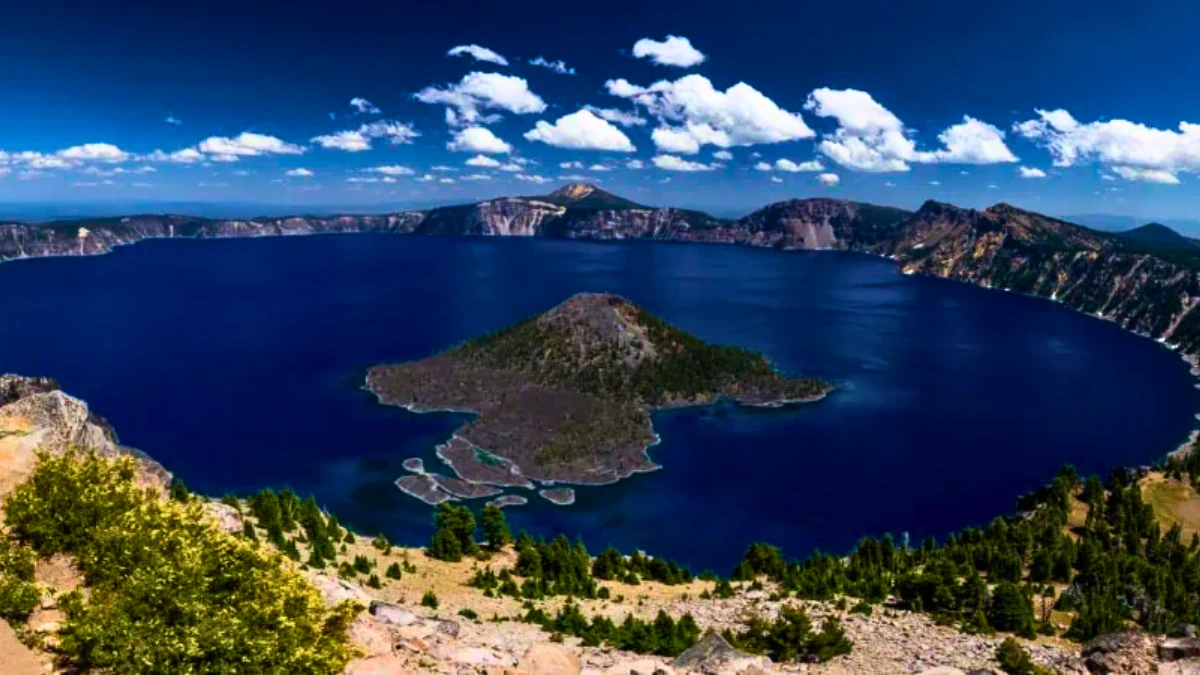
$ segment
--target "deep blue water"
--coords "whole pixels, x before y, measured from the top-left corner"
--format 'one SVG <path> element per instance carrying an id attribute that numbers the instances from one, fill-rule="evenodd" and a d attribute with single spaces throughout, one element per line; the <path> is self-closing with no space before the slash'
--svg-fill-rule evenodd
<path id="1" fill-rule="evenodd" d="M 417 455 L 436 467 L 433 449 L 465 418 L 448 414 L 417 415 L 379 405 L 358 387 L 367 365 L 422 358 L 465 339 L 547 309 L 576 291 L 617 292 L 705 339 L 765 351 L 783 370 L 821 375 L 842 385 L 824 402 L 775 412 L 727 407 L 670 412 L 654 419 L 663 442 L 650 451 L 664 469 L 604 487 L 580 488 L 575 506 L 553 507 L 531 494 L 530 505 L 508 509 L 514 525 L 540 534 L 581 533 L 592 548 L 612 543 L 727 572 L 751 540 L 771 540 L 797 556 L 814 549 L 845 551 L 863 534 L 909 533 L 914 541 L 1008 513 L 1017 495 L 1045 481 L 1067 460 L 1088 473 L 1155 460 L 1185 439 L 1200 401 L 1183 361 L 1155 343 L 1044 301 L 944 281 L 900 276 L 887 260 L 831 252 L 779 252 L 718 246 L 639 243 L 603 244 L 534 240 L 452 239 L 356 235 L 248 240 L 147 242 L 100 258 L 39 260 L 0 265 L 0 371 L 51 375 L 113 423 L 123 441 L 147 451 L 196 489 L 215 494 L 284 485 L 309 493 L 356 528 L 413 544 L 428 540 L 431 509 L 394 488 L 404 458 Z"/>

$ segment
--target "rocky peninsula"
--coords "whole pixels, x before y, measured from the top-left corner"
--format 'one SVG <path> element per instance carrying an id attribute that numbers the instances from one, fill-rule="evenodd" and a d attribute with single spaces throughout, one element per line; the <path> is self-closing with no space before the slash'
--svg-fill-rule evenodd
<path id="1" fill-rule="evenodd" d="M 383 403 L 418 411 L 459 410 L 478 414 L 438 449 L 438 455 L 465 483 L 484 486 L 533 488 L 533 482 L 600 485 L 657 468 L 645 449 L 656 442 L 649 414 L 670 407 L 710 404 L 725 398 L 745 405 L 772 406 L 818 400 L 831 390 L 830 384 L 814 378 L 785 376 L 776 371 L 764 355 L 736 348 L 708 344 L 619 297 L 603 294 L 579 294 L 541 315 L 417 362 L 375 366 L 368 372 L 366 385 Z M 427 501 L 442 501 L 442 497 L 495 496 L 437 476 L 404 476 L 402 489 Z M 554 503 L 570 503 L 565 491 L 550 491 Z"/>

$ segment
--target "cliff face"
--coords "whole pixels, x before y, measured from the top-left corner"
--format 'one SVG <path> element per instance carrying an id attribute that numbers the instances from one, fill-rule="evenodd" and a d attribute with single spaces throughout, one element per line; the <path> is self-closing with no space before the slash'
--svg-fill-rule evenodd
<path id="1" fill-rule="evenodd" d="M 274 218 L 217 220 L 175 215 L 140 215 L 117 218 L 85 219 L 38 224 L 16 223 L 0 223 L 0 261 L 29 257 L 107 254 L 115 247 L 148 239 L 169 238 L 206 238 L 274 236 L 348 232 L 384 232 L 411 233 L 425 217 L 425 212 L 403 212 L 394 214 L 315 217 L 311 216 Z"/>
<path id="2" fill-rule="evenodd" d="M 403 234 L 555 237 L 579 239 L 645 239 L 713 242 L 788 249 L 840 249 L 888 256 L 897 260 L 905 273 L 934 275 L 1048 298 L 1173 345 L 1189 356 L 1200 356 L 1200 321 L 1193 310 L 1200 295 L 1200 244 L 1168 231 L 1124 235 L 1104 233 L 1002 204 L 980 211 L 929 201 L 916 212 L 832 199 L 795 199 L 772 204 L 736 221 L 718 219 L 693 210 L 645 207 L 587 184 L 571 184 L 544 196 L 503 198 L 466 205 L 380 215 L 309 216 L 222 220 L 173 215 L 147 215 L 38 224 L 0 223 L 0 261 L 25 257 L 104 254 L 116 246 L 151 238 L 273 236 L 339 232 L 374 232 Z"/>

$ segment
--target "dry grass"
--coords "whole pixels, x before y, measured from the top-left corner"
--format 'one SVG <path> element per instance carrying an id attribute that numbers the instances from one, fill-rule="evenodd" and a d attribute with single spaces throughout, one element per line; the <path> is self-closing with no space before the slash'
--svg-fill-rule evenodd
<path id="1" fill-rule="evenodd" d="M 1163 473 L 1153 472 L 1141 481 L 1143 499 L 1153 507 L 1160 525 L 1164 530 L 1179 522 L 1183 529 L 1184 541 L 1188 542 L 1194 534 L 1200 534 L 1200 494 L 1189 484 L 1173 479 L 1168 479 Z"/>

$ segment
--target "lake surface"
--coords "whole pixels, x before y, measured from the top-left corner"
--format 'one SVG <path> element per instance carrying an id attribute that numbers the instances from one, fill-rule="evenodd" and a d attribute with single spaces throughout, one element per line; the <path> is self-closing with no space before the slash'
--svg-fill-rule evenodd
<path id="1" fill-rule="evenodd" d="M 888 260 L 831 252 L 781 252 L 720 246 L 346 235 L 274 239 L 147 242 L 96 258 L 36 260 L 0 265 L 0 371 L 52 376 L 113 423 L 123 442 L 145 450 L 197 490 L 214 494 L 286 486 L 310 494 L 357 529 L 416 545 L 428 541 L 432 509 L 394 488 L 404 458 L 416 456 L 440 468 L 432 449 L 466 418 L 449 414 L 418 415 L 379 405 L 359 387 L 366 368 L 375 363 L 417 359 L 546 309 L 578 291 L 619 293 L 703 339 L 765 351 L 782 370 L 823 376 L 841 386 L 824 402 L 776 411 L 722 407 L 660 413 L 654 423 L 663 440 L 650 455 L 665 468 L 609 486 L 579 489 L 576 505 L 558 508 L 529 493 L 530 505 L 508 509 L 511 522 L 536 534 L 579 533 L 594 551 L 609 543 L 727 572 L 749 542 L 768 539 L 797 557 L 815 549 L 843 552 L 864 534 L 909 533 L 913 541 L 1009 513 L 1017 495 L 1049 479 L 1064 461 L 1088 473 L 1153 461 L 1182 442 L 1195 424 L 1200 395 L 1179 356 L 1152 342 L 1052 303 L 942 280 L 900 276 Z"/>

